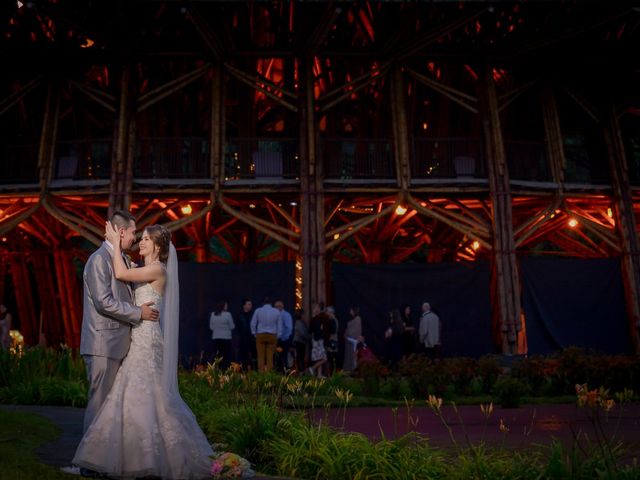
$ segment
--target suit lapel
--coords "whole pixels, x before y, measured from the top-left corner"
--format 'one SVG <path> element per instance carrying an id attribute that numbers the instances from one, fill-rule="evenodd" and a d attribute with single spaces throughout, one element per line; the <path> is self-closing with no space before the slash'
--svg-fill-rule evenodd
<path id="1" fill-rule="evenodd" d="M 107 252 L 111 260 L 112 264 L 111 269 L 112 267 L 112 273 L 115 279 L 115 274 L 113 264 L 113 258 L 114 252 L 112 248 L 105 242 L 103 242 L 102 246 Z M 125 284 L 132 302 L 133 304 L 134 298 L 134 293 L 132 285 L 130 282 L 121 281 L 116 279 L 116 281 L 121 282 Z M 125 263 L 129 269 L 129 264 L 126 259 L 125 259 Z"/>

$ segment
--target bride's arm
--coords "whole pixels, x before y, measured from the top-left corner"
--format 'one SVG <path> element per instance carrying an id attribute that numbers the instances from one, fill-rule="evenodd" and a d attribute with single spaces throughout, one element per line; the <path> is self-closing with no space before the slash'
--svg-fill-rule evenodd
<path id="1" fill-rule="evenodd" d="M 139 283 L 148 282 L 152 282 L 164 277 L 165 273 L 165 269 L 161 264 L 157 263 L 140 267 L 128 269 L 123 259 L 120 244 L 120 233 L 110 222 L 106 222 L 106 237 L 112 245 L 114 252 L 113 259 L 114 273 L 116 278 L 123 281 Z"/>

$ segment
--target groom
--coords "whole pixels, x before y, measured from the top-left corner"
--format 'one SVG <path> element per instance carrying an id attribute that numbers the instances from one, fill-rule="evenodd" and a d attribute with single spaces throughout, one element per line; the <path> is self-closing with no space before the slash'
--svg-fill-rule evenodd
<path id="1" fill-rule="evenodd" d="M 113 263 L 113 246 L 106 240 L 98 250 L 89 257 L 84 269 L 84 300 L 80 352 L 85 363 L 89 385 L 88 401 L 84 419 L 84 432 L 88 428 L 109 393 L 122 360 L 127 354 L 130 345 L 132 325 L 138 325 L 142 320 L 157 321 L 160 312 L 151 307 L 152 302 L 139 306 L 134 305 L 132 285 L 115 279 Z M 117 210 L 111 216 L 110 221 L 119 231 L 122 250 L 130 249 L 135 240 L 136 225 L 134 216 L 129 211 Z"/>

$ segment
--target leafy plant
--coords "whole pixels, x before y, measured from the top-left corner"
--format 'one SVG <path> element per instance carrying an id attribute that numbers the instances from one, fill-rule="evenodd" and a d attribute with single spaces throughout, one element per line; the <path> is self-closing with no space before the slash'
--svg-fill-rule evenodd
<path id="1" fill-rule="evenodd" d="M 519 407 L 522 399 L 522 396 L 528 393 L 529 389 L 526 384 L 515 378 L 505 376 L 498 379 L 494 385 L 493 389 L 493 393 L 497 398 L 502 407 L 507 408 L 515 408 Z"/>

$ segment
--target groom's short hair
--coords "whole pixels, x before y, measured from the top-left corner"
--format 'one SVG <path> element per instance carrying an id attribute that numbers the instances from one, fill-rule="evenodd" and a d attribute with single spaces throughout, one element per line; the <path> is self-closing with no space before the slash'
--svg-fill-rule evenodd
<path id="1" fill-rule="evenodd" d="M 127 210 L 115 210 L 111 216 L 110 221 L 117 228 L 125 228 L 125 229 L 129 227 L 131 221 L 135 221 L 135 216 Z"/>

